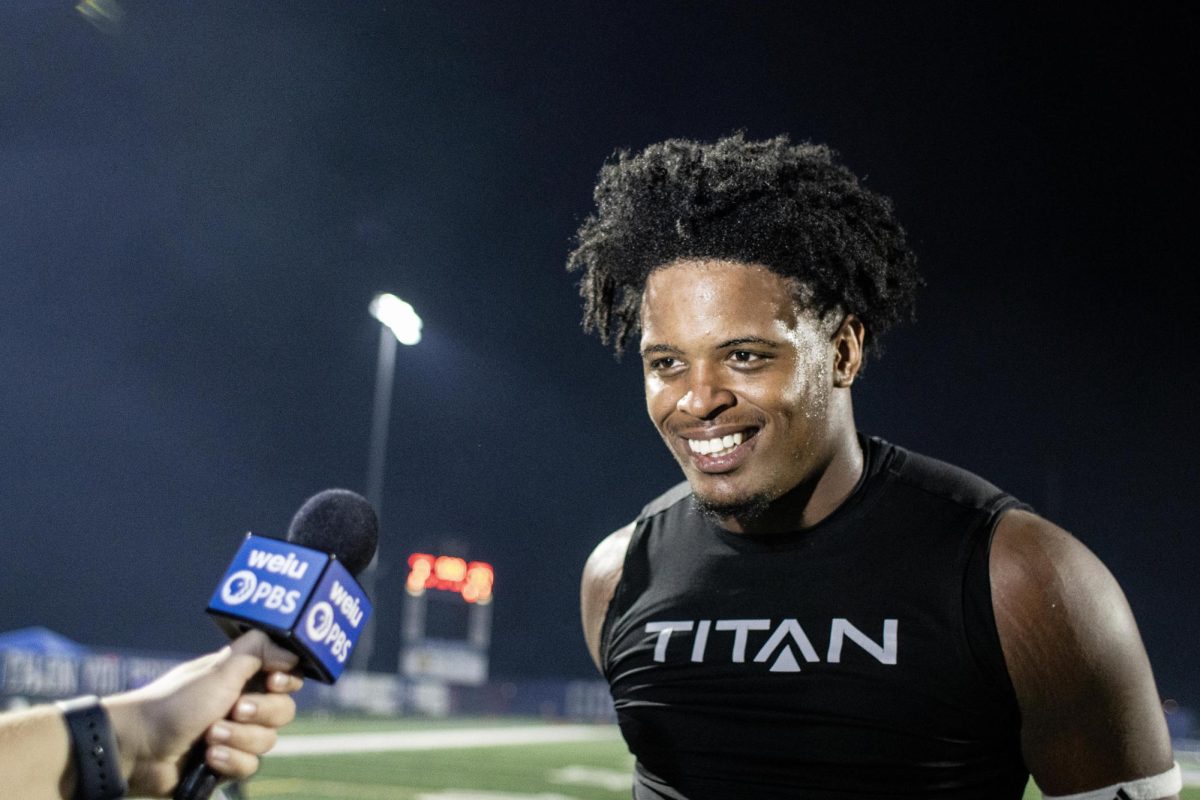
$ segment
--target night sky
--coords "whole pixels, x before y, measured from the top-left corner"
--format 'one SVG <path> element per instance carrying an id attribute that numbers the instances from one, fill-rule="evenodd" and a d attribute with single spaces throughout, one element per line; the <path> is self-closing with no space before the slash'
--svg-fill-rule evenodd
<path id="1" fill-rule="evenodd" d="M 1195 132 L 1185 118 L 1195 103 L 1194 24 L 1180 12 L 1136 4 L 1111 12 L 956 3 L 644 2 L 98 2 L 120 19 L 90 21 L 68 0 L 11 0 L 0 12 L 0 631 L 41 624 L 88 645 L 195 653 L 223 640 L 202 608 L 245 531 L 282 536 L 295 509 L 314 491 L 338 485 L 364 492 L 379 327 L 366 308 L 376 291 L 395 291 L 425 318 L 425 340 L 399 349 L 382 513 L 379 653 L 394 664 L 403 563 L 410 551 L 449 552 L 495 564 L 494 676 L 592 676 L 578 625 L 578 574 L 593 545 L 680 477 L 644 413 L 637 358 L 618 361 L 579 327 L 580 301 L 564 263 L 599 168 L 612 153 L 672 137 L 711 139 L 734 131 L 829 143 L 868 186 L 893 198 L 926 276 L 915 324 L 895 329 L 855 390 L 860 429 L 978 472 L 1076 534 L 1111 567 L 1136 612 L 1163 696 L 1200 706 L 1195 396 L 1199 374 L 1187 340 L 1196 209 Z"/>

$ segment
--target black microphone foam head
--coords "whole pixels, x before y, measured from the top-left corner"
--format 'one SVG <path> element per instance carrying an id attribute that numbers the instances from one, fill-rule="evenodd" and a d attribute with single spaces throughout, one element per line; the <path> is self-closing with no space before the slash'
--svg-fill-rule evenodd
<path id="1" fill-rule="evenodd" d="M 334 554 L 351 574 L 357 576 L 373 559 L 378 543 L 378 523 L 375 511 L 367 500 L 353 491 L 342 489 L 327 489 L 309 498 L 294 515 L 287 533 L 287 540 L 298 545 Z"/>

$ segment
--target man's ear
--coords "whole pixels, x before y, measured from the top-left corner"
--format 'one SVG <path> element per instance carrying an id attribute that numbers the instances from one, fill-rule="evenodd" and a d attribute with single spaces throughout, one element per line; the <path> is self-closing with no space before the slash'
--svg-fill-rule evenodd
<path id="1" fill-rule="evenodd" d="M 834 367 L 833 382 L 835 387 L 842 388 L 850 387 L 861 370 L 863 363 L 863 350 L 866 332 L 865 327 L 860 319 L 853 314 L 847 314 L 836 329 L 831 339 L 834 350 Z"/>

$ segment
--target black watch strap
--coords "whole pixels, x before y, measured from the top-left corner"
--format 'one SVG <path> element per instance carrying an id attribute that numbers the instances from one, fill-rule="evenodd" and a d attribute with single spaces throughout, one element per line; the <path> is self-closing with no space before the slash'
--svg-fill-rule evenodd
<path id="1" fill-rule="evenodd" d="M 114 800 L 125 795 L 127 786 L 121 774 L 117 746 L 108 715 L 96 696 L 91 695 L 56 703 L 64 714 L 64 719 L 70 735 L 76 774 L 76 786 L 74 800 Z"/>

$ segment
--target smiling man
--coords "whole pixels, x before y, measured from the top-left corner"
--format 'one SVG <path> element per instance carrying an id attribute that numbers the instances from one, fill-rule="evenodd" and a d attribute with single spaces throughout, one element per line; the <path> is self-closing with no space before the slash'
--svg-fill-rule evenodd
<path id="1" fill-rule="evenodd" d="M 887 199 L 868 191 L 821 146 L 731 137 L 709 144 L 674 139 L 606 164 L 595 191 L 597 209 L 582 225 L 568 267 L 581 272 L 586 326 L 619 352 L 639 334 L 648 414 L 687 478 L 598 545 L 585 566 L 581 596 L 584 632 L 593 658 L 610 683 L 622 731 L 636 759 L 634 798 L 829 798 L 874 797 L 1020 798 L 1031 773 L 1047 796 L 1092 800 L 1173 798 L 1181 786 L 1149 664 L 1125 598 L 1107 570 L 1078 540 L 976 475 L 857 432 L 851 387 L 883 332 L 910 315 L 918 279 L 912 254 Z"/>

